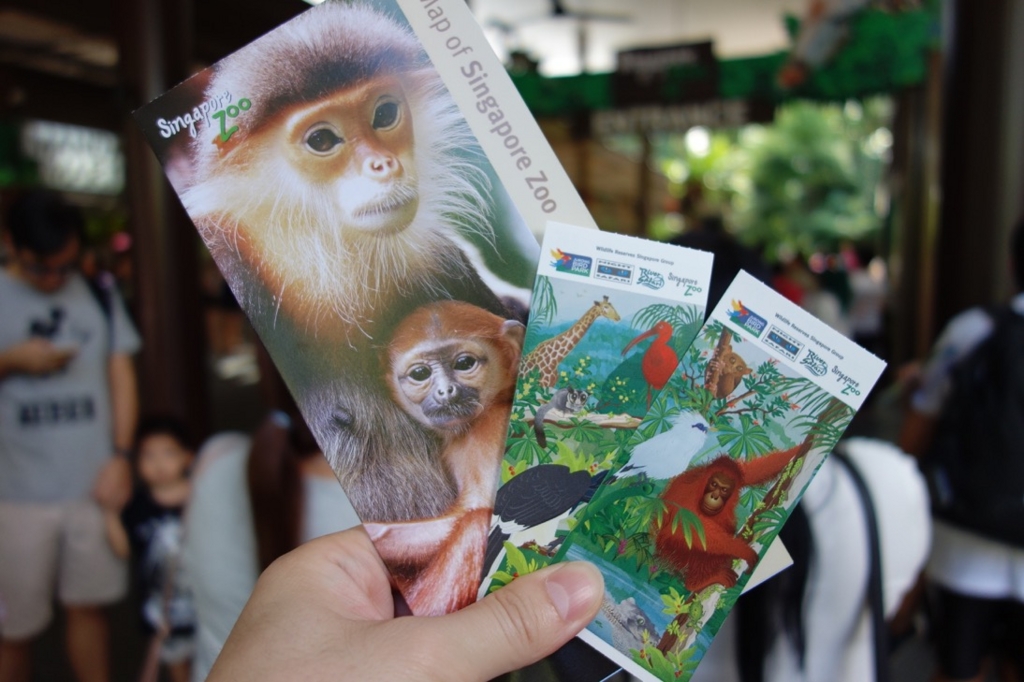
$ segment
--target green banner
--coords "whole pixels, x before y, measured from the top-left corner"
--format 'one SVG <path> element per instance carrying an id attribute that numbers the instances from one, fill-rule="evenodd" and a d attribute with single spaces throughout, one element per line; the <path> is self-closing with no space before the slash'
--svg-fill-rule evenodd
<path id="1" fill-rule="evenodd" d="M 825 66 L 810 72 L 806 81 L 797 88 L 786 89 L 779 83 L 779 72 L 787 62 L 789 53 L 781 52 L 757 57 L 719 60 L 719 99 L 757 100 L 778 103 L 793 98 L 837 101 L 896 91 L 922 83 L 927 75 L 929 55 L 937 46 L 940 19 L 938 4 L 929 2 L 923 8 L 894 12 L 866 9 L 848 20 L 848 35 L 841 49 Z M 536 74 L 514 75 L 512 79 L 536 117 L 563 116 L 586 111 L 609 109 L 614 106 L 612 94 L 612 73 L 604 73 L 552 78 L 547 78 Z M 787 26 L 794 35 L 800 23 L 795 18 L 787 18 Z M 665 88 L 682 87 L 680 83 L 667 82 Z"/>

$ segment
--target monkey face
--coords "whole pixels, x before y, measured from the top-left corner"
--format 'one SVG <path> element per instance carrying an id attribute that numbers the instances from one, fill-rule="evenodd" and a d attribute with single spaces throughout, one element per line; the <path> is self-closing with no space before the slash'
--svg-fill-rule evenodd
<path id="1" fill-rule="evenodd" d="M 721 512 L 732 493 L 735 483 L 730 477 L 723 473 L 719 472 L 712 475 L 707 485 L 703 496 L 700 503 L 701 510 L 707 515 L 713 516 Z"/>
<path id="2" fill-rule="evenodd" d="M 337 92 L 313 103 L 294 107 L 287 116 L 285 124 L 285 140 L 289 162 L 309 187 L 327 193 L 321 198 L 338 212 L 338 221 L 358 232 L 379 233 L 395 233 L 405 229 L 416 215 L 419 199 L 414 163 L 412 119 L 401 82 L 396 76 L 381 76 Z"/>
<path id="3" fill-rule="evenodd" d="M 415 417 L 430 428 L 457 432 L 469 425 L 484 409 L 495 393 L 490 357 L 493 353 L 485 344 L 468 340 L 435 344 L 427 342 L 393 360 L 391 374 L 389 378 L 396 399 Z"/>

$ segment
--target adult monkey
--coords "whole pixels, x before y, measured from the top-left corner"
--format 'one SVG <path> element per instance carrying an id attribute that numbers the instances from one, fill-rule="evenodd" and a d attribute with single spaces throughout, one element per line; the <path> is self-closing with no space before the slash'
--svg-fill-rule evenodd
<path id="1" fill-rule="evenodd" d="M 387 16 L 364 5 L 329 3 L 311 10 L 219 63 L 207 90 L 208 96 L 230 93 L 236 103 L 247 98 L 252 106 L 229 122 L 238 128 L 228 137 L 209 128 L 194 144 L 195 174 L 182 199 L 228 281 L 278 365 L 362 520 L 390 521 L 434 516 L 450 506 L 457 492 L 450 473 L 438 463 L 439 439 L 396 407 L 382 382 L 374 346 L 385 344 L 394 325 L 419 304 L 441 299 L 463 300 L 508 318 L 509 311 L 482 279 L 465 253 L 460 231 L 487 231 L 487 179 L 471 158 L 478 145 L 412 33 Z"/>

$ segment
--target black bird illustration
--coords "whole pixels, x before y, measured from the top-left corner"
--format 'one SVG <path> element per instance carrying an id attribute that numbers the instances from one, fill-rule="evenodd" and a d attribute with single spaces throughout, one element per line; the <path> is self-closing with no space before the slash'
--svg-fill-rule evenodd
<path id="1" fill-rule="evenodd" d="M 607 474 L 607 469 L 592 476 L 586 471 L 572 472 L 566 465 L 544 464 L 529 468 L 516 476 L 499 488 L 496 494 L 493 519 L 484 562 L 484 578 L 488 574 L 492 565 L 498 557 L 504 544 L 514 533 L 536 526 L 573 510 L 581 503 L 589 502 Z"/>

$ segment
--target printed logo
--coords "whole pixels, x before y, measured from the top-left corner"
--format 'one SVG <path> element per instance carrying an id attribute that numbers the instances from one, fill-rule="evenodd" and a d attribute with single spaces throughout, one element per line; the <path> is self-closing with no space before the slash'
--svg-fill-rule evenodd
<path id="1" fill-rule="evenodd" d="M 852 377 L 846 374 L 837 366 L 832 366 L 832 373 L 838 382 L 843 384 L 843 390 L 840 392 L 844 395 L 860 396 L 863 393 L 859 387 L 859 382 Z"/>
<path id="2" fill-rule="evenodd" d="M 625 284 L 631 284 L 633 276 L 633 267 L 629 265 L 598 259 L 597 262 L 597 267 L 594 275 L 596 279 L 600 279 L 617 282 Z"/>
<path id="3" fill-rule="evenodd" d="M 226 114 L 233 118 L 238 115 L 240 111 L 248 110 L 252 103 L 247 99 L 240 100 L 236 106 L 232 104 L 234 98 L 228 90 L 201 103 L 190 111 L 180 114 L 169 120 L 158 118 L 156 124 L 162 137 L 168 139 L 183 130 L 188 130 L 190 137 L 195 138 L 197 133 L 197 126 L 201 123 L 206 127 L 212 126 L 211 118 L 216 118 L 219 113 L 222 117 Z"/>
<path id="4" fill-rule="evenodd" d="M 772 324 L 767 334 L 762 340 L 763 343 L 779 352 L 789 359 L 795 361 L 800 351 L 804 345 Z"/>
<path id="5" fill-rule="evenodd" d="M 66 311 L 61 307 L 57 306 L 51 308 L 49 318 L 36 318 L 30 320 L 29 336 L 43 338 L 52 341 L 58 336 L 62 323 L 66 318 Z"/>
<path id="6" fill-rule="evenodd" d="M 828 370 L 828 365 L 826 361 L 811 350 L 809 350 L 800 364 L 806 367 L 814 375 L 820 377 L 825 376 Z"/>
<path id="7" fill-rule="evenodd" d="M 728 316 L 730 320 L 742 328 L 756 337 L 759 337 L 766 327 L 767 321 L 743 305 L 742 301 L 732 300 L 732 310 L 728 310 Z"/>
<path id="8" fill-rule="evenodd" d="M 62 424 L 80 423 L 94 420 L 96 415 L 95 405 L 91 396 L 73 397 L 29 403 L 20 403 L 17 408 L 19 425 L 23 427 L 37 427 L 54 426 Z"/>
<path id="9" fill-rule="evenodd" d="M 555 260 L 551 264 L 557 272 L 560 272 L 588 277 L 590 275 L 592 267 L 592 258 L 564 252 L 559 249 L 554 249 L 550 253 Z"/>
<path id="10" fill-rule="evenodd" d="M 637 284 L 656 290 L 665 286 L 665 278 L 660 273 L 641 266 L 640 269 L 640 275 L 637 281 Z"/>
<path id="11" fill-rule="evenodd" d="M 668 277 L 669 281 L 675 284 L 676 288 L 684 287 L 683 297 L 688 297 L 696 293 L 703 293 L 703 288 L 699 284 L 697 280 L 692 278 L 680 276 L 670 271 Z"/>

